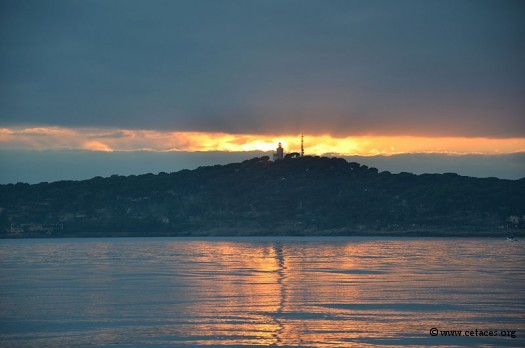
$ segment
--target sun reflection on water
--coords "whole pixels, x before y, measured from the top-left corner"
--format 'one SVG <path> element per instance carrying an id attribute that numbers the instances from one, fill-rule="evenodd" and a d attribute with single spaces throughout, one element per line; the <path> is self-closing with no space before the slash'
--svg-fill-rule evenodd
<path id="1" fill-rule="evenodd" d="M 0 316 L 3 321 L 20 325 L 14 333 L 0 329 L 0 342 L 12 346 L 41 344 L 50 346 L 78 344 L 110 345 L 114 344 L 194 346 L 241 345 L 254 346 L 346 347 L 376 345 L 508 345 L 523 343 L 523 325 L 525 272 L 522 267 L 525 258 L 519 245 L 495 241 L 469 240 L 366 240 L 312 241 L 304 240 L 280 241 L 254 241 L 249 239 L 236 241 L 179 240 L 175 239 L 137 241 L 124 239 L 77 242 L 19 242 L 16 247 L 0 244 L 1 263 Z M 428 330 L 433 327 L 448 329 L 517 329 L 522 340 L 475 339 L 442 342 L 428 335 Z M 34 329 L 38 322 L 45 330 Z"/>

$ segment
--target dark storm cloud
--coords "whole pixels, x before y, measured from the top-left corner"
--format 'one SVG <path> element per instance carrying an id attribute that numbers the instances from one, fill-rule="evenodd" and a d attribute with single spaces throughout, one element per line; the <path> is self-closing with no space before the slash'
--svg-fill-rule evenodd
<path id="1" fill-rule="evenodd" d="M 16 1 L 2 0 L 0 4 L 0 122 L 4 124 L 38 124 L 256 133 L 327 133 L 336 135 L 367 134 L 457 135 L 503 137 L 525 136 L 525 2 L 518 1 L 269 1 Z"/>

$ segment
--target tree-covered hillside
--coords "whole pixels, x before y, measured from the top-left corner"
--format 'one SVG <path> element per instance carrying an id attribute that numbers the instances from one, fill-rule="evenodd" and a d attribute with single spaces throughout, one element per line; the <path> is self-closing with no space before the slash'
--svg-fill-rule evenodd
<path id="1" fill-rule="evenodd" d="M 266 157 L 256 158 L 242 162 L 153 175 L 99 177 L 82 181 L 62 181 L 53 183 L 0 185 L 0 229 L 3 236 L 45 236 L 156 235 L 257 235 L 376 234 L 401 235 L 415 233 L 420 235 L 453 234 L 461 235 L 506 234 L 509 228 L 521 231 L 525 211 L 525 179 L 513 181 L 494 178 L 484 179 L 460 176 L 455 174 L 415 175 L 409 173 L 393 174 L 353 163 L 348 163 L 344 159 L 307 156 L 273 162 Z"/>

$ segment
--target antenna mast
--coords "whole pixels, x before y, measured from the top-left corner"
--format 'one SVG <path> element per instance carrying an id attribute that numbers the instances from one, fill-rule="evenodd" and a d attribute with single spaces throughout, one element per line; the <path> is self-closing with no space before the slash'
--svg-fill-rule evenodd
<path id="1" fill-rule="evenodd" d="M 304 155 L 304 145 L 303 132 L 301 135 L 301 157 L 305 156 Z"/>

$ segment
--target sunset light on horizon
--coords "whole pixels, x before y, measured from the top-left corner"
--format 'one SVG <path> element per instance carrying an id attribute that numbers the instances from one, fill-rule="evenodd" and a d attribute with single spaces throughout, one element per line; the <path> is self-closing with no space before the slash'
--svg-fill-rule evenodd
<path id="1" fill-rule="evenodd" d="M 1 319 L 0 342 L 7 347 L 113 346 L 182 347 L 261 346 L 292 347 L 508 346 L 525 347 L 524 315 L 525 253 L 525 20 L 525 0 L 80 0 L 0 0 L 0 269 Z"/>
<path id="2" fill-rule="evenodd" d="M 0 128 L 0 148 L 9 149 L 56 150 L 75 149 L 106 152 L 121 151 L 147 151 L 162 152 L 179 151 L 192 152 L 219 151 L 230 152 L 273 151 L 280 141 L 287 152 L 300 152 L 300 134 L 292 135 L 242 134 L 232 134 L 216 132 L 186 132 L 120 129 L 47 127 L 29 127 L 25 128 Z M 525 152 L 525 138 L 442 137 L 404 136 L 360 135 L 341 137 L 334 137 L 330 135 L 315 135 L 305 134 L 305 151 L 307 155 L 356 155 L 363 156 L 407 154 L 412 153 L 431 153 L 457 155 L 470 154 L 480 154 L 489 155 Z"/>
<path id="3" fill-rule="evenodd" d="M 200 166 L 231 163 L 274 153 L 280 141 L 286 154 L 301 151 L 300 135 L 304 134 L 304 155 L 340 157 L 394 172 L 454 172 L 482 177 L 519 178 L 525 176 L 525 136 L 523 78 L 525 67 L 523 4 L 518 1 L 341 1 L 143 1 L 95 0 L 87 2 L 71 0 L 25 1 L 6 0 L 1 9 L 3 30 L 0 37 L 2 76 L 0 83 L 0 162 L 5 172 L 0 174 L 0 182 L 86 178 L 90 175 L 130 174 L 188 169 Z"/>

